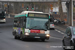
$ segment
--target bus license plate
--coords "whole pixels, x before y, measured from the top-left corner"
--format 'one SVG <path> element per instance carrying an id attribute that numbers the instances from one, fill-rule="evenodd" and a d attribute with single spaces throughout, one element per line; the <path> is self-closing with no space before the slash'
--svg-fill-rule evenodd
<path id="1" fill-rule="evenodd" d="M 33 37 L 36 38 L 41 38 L 39 37 Z"/>

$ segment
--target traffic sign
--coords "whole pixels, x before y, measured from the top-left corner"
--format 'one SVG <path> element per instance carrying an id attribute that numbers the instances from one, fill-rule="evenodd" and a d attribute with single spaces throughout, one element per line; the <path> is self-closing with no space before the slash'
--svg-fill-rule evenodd
<path id="1" fill-rule="evenodd" d="M 53 10 L 50 11 L 53 12 Z"/>
<path id="2" fill-rule="evenodd" d="M 53 11 L 53 6 L 54 5 L 50 4 L 50 10 Z"/>
<path id="3" fill-rule="evenodd" d="M 57 14 L 57 12 L 54 13 Z"/>
<path id="4" fill-rule="evenodd" d="M 52 3 L 51 5 L 50 3 L 50 7 L 53 7 Z"/>
<path id="5" fill-rule="evenodd" d="M 49 8 L 52 10 L 53 10 L 53 7 Z"/>
<path id="6" fill-rule="evenodd" d="M 4 4 L 4 7 L 7 7 L 7 4 Z"/>
<path id="7" fill-rule="evenodd" d="M 24 8 L 24 3 L 22 3 L 22 8 Z"/>

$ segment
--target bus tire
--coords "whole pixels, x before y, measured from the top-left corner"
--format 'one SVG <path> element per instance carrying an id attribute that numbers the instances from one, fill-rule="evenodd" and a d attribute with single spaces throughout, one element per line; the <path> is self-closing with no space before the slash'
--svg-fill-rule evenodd
<path id="1" fill-rule="evenodd" d="M 20 40 L 24 41 L 23 35 L 21 33 L 20 36 Z"/>
<path id="2" fill-rule="evenodd" d="M 18 37 L 16 36 L 13 38 L 18 39 Z"/>

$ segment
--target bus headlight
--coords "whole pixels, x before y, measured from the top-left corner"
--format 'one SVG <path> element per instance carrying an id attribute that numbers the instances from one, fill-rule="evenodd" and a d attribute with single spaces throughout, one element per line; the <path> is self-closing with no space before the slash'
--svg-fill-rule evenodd
<path id="1" fill-rule="evenodd" d="M 50 35 L 48 34 L 46 34 L 46 37 L 50 37 Z"/>
<path id="2" fill-rule="evenodd" d="M 4 18 L 3 20 L 5 20 Z"/>
<path id="3" fill-rule="evenodd" d="M 25 33 L 25 35 L 29 35 L 29 33 Z"/>

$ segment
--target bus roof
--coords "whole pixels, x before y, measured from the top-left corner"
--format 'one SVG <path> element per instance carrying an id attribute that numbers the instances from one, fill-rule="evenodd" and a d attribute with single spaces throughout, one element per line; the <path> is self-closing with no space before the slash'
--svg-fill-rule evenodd
<path id="1" fill-rule="evenodd" d="M 27 14 L 31 12 L 32 13 L 42 13 L 44 12 L 32 11 L 25 11 L 21 12 L 22 14 L 25 13 Z"/>
<path id="2" fill-rule="evenodd" d="M 18 17 L 25 16 L 25 14 L 32 13 L 39 13 L 44 14 L 48 14 L 50 13 L 46 13 L 34 11 L 24 11 L 20 13 L 15 15 L 15 17 Z"/>

